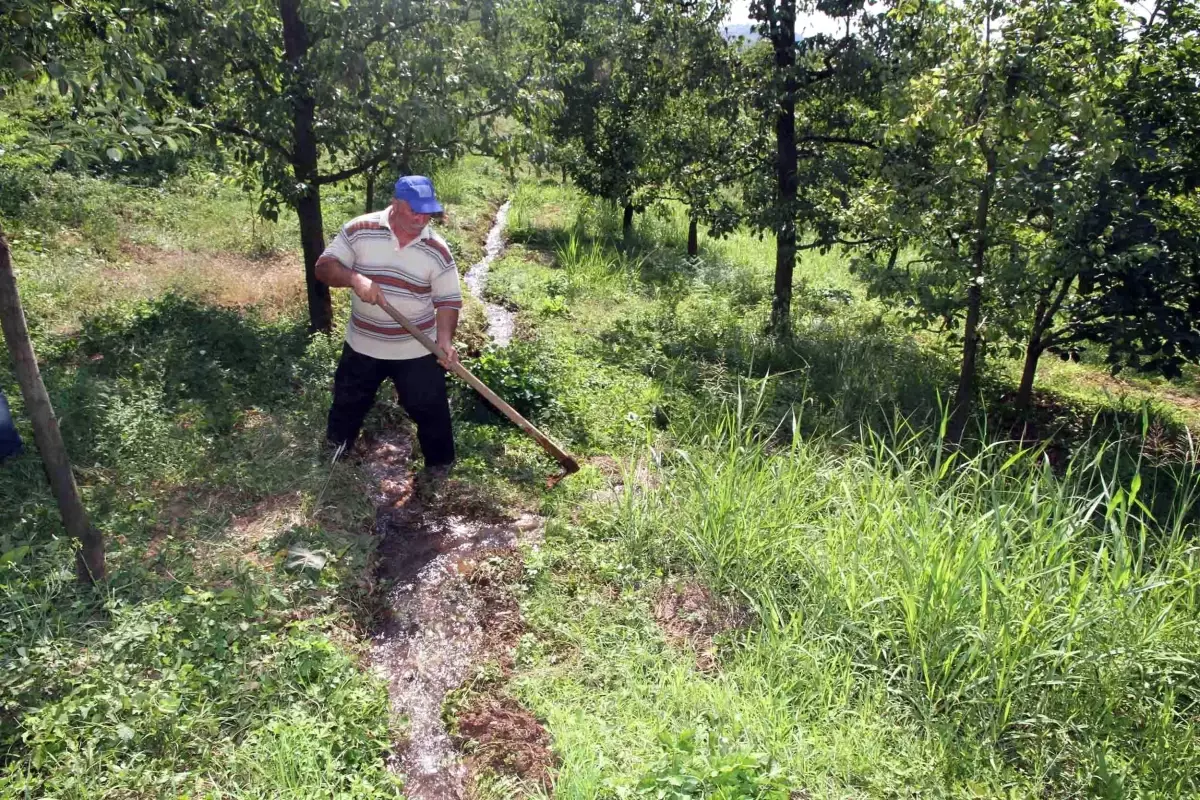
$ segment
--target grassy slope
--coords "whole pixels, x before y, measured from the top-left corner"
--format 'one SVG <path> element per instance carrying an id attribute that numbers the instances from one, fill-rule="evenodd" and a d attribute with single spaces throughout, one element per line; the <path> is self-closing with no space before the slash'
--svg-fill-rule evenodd
<path id="1" fill-rule="evenodd" d="M 62 175 L 35 182 L 30 203 L 3 221 L 13 238 L 20 285 L 44 372 L 94 522 L 107 533 L 111 581 L 99 595 L 80 590 L 71 579 L 71 556 L 36 458 L 27 454 L 0 467 L 0 764 L 0 797 L 394 797 L 398 789 L 382 762 L 393 738 L 385 691 L 357 663 L 371 604 L 372 512 L 363 478 L 352 468 L 331 473 L 318 453 L 339 342 L 306 338 L 293 221 L 254 222 L 252 200 L 207 174 L 194 174 L 151 189 Z M 448 186 L 464 172 L 473 188 L 454 193 L 446 231 L 464 264 L 479 250 L 476 241 L 505 189 L 504 178 L 485 163 L 470 159 L 443 175 Z M 359 211 L 357 192 L 327 192 L 325 214 L 329 229 Z M 21 419 L 19 393 L 5 365 L 0 382 Z M 371 424 L 397 423 L 399 414 L 389 398 Z"/>
<path id="2" fill-rule="evenodd" d="M 520 309 L 553 373 L 562 420 L 550 422 L 583 452 L 615 454 L 625 466 L 621 477 L 597 462 L 547 497 L 548 546 L 531 557 L 525 609 L 531 628 L 522 645 L 514 690 L 547 721 L 563 761 L 555 796 L 746 797 L 953 796 L 1173 796 L 1195 792 L 1198 769 L 1195 665 L 1200 649 L 1191 505 L 1195 477 L 1167 458 L 1154 462 L 1147 441 L 1128 436 L 1123 456 L 1085 440 L 1088 435 L 1117 438 L 1121 412 L 1086 403 L 1072 422 L 1068 473 L 1046 471 L 1039 456 L 995 446 L 942 472 L 929 436 L 895 420 L 937 421 L 936 390 L 950 384 L 952 363 L 894 332 L 832 258 L 805 260 L 796 342 L 780 349 L 756 336 L 767 312 L 764 245 L 743 236 L 709 247 L 700 265 L 681 265 L 682 231 L 676 220 L 642 220 L 640 249 L 624 256 L 612 248 L 617 219 L 560 185 L 529 181 L 520 186 L 509 227 L 516 244 L 494 272 L 492 292 Z M 717 673 L 700 673 L 691 654 L 668 648 L 650 613 L 663 576 L 695 577 L 751 608 L 757 621 L 746 632 L 731 634 Z M 1127 499 L 1137 489 L 1161 522 Z"/>
<path id="3" fill-rule="evenodd" d="M 619 219 L 554 182 L 523 181 L 508 226 L 515 245 L 494 270 L 493 294 L 520 309 L 526 342 L 474 358 L 476 373 L 583 456 L 615 455 L 629 475 L 614 493 L 614 463 L 602 457 L 548 495 L 537 488 L 549 467 L 535 445 L 506 426 L 490 424 L 467 395 L 457 397 L 463 478 L 510 503 L 540 502 L 550 518 L 546 548 L 529 554 L 524 605 L 528 623 L 512 688 L 547 721 L 563 760 L 556 793 L 561 797 L 646 796 L 781 797 L 798 788 L 816 797 L 926 795 L 976 796 L 1185 791 L 1198 764 L 1187 661 L 1198 656 L 1194 551 L 1152 537 L 1154 561 L 1131 559 L 1139 523 L 1100 488 L 983 457 L 954 481 L 937 480 L 920 448 L 898 447 L 888 433 L 898 410 L 918 423 L 937 420 L 933 388 L 947 386 L 952 360 L 895 332 L 834 255 L 803 259 L 796 342 L 782 349 L 758 337 L 767 309 L 769 244 L 745 237 L 709 245 L 700 264 L 682 266 L 679 219 L 640 219 L 641 249 L 623 256 L 610 246 Z M 335 347 L 306 344 L 288 296 L 268 291 L 262 313 L 231 314 L 214 303 L 244 305 L 254 286 L 224 296 L 183 262 L 131 291 L 125 278 L 98 290 L 93 279 L 127 271 L 144 276 L 151 248 L 274 263 L 293 223 L 250 226 L 250 202 L 202 175 L 158 192 L 95 182 L 43 197 L 60 227 L 17 225 L 21 279 L 51 388 L 96 519 L 110 533 L 115 580 L 102 605 L 75 589 L 48 495 L 29 456 L 0 470 L 0 551 L 14 554 L 1 572 L 4 655 L 4 792 L 76 797 L 115 794 L 281 797 L 388 795 L 386 698 L 353 663 L 369 593 L 370 517 L 360 476 L 339 470 L 315 509 L 327 472 L 316 456 Z M 754 610 L 758 621 L 723 646 L 719 671 L 700 673 L 691 654 L 668 648 L 649 611 L 665 575 L 696 576 Z M 447 234 L 466 266 L 504 182 L 484 162 L 470 161 L 438 179 L 453 208 Z M 780 436 L 767 453 L 761 443 L 785 409 L 796 409 L 801 440 Z M 328 198 L 328 227 L 360 209 L 350 192 Z M 1094 497 L 1118 525 L 1098 532 L 1085 522 Z M 1166 477 L 1146 477 L 1142 498 L 1173 496 Z M 369 424 L 395 424 L 400 416 L 386 403 Z M 294 544 L 328 559 L 318 573 Z M 739 394 L 762 413 L 736 415 Z M 871 446 L 873 428 L 898 452 Z M 183 297 L 144 303 L 170 287 Z M 490 792 L 512 796 L 502 780 Z"/>

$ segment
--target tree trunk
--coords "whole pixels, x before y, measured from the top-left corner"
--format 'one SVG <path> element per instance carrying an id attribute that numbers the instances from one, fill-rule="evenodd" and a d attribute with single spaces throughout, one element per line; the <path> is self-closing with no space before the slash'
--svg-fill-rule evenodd
<path id="1" fill-rule="evenodd" d="M 1025 358 L 1020 382 L 1014 403 L 1017 410 L 1022 413 L 1026 412 L 1030 407 L 1036 371 L 1043 348 L 1039 334 L 1035 333 L 1028 343 L 1025 352 Z"/>
<path id="2" fill-rule="evenodd" d="M 55 414 L 40 374 L 22 310 L 12 265 L 9 244 L 0 230 L 0 326 L 13 359 L 26 410 L 33 424 L 34 438 L 66 530 L 82 544 L 76 560 L 77 578 L 86 583 L 102 580 L 106 574 L 103 535 L 91 525 L 81 500 Z"/>
<path id="3" fill-rule="evenodd" d="M 366 174 L 365 202 L 364 207 L 364 213 L 369 213 L 373 210 L 377 168 L 372 168 Z"/>
<path id="4" fill-rule="evenodd" d="M 1047 296 L 1042 296 L 1035 307 L 1034 317 L 1030 335 L 1026 348 L 1023 369 L 1014 405 L 1019 412 L 1024 413 L 1030 406 L 1037 366 L 1041 355 L 1045 348 L 1043 341 L 1043 335 L 1050 310 L 1050 304 Z"/>
<path id="5" fill-rule="evenodd" d="M 486 38 L 490 41 L 496 41 L 498 30 L 496 23 L 495 0 L 483 0 L 480 12 L 480 26 Z"/>
<path id="6" fill-rule="evenodd" d="M 795 34 L 796 0 L 785 0 L 778 4 L 777 19 L 771 26 L 776 74 L 784 76 L 784 91 L 779 103 L 775 123 L 777 146 L 776 170 L 777 186 L 777 249 L 773 299 L 768 331 L 775 336 L 787 336 L 790 332 L 790 311 L 796 250 L 795 204 L 798 184 L 795 127 L 795 101 L 796 89 L 795 66 L 796 51 Z"/>
<path id="7" fill-rule="evenodd" d="M 976 239 L 973 247 L 971 276 L 967 291 L 967 313 L 964 329 L 963 355 L 952 415 L 947 433 L 948 439 L 953 443 L 959 443 L 966 429 L 973 397 L 977 366 L 978 344 L 978 326 L 981 315 L 982 291 L 988 246 L 987 229 L 990 204 L 996 181 L 996 154 L 989 144 L 981 142 L 987 166 L 983 185 L 980 191 L 975 220 Z"/>
<path id="8" fill-rule="evenodd" d="M 698 222 L 696 217 L 692 216 L 689 221 L 688 237 L 687 242 L 687 253 L 689 257 L 694 257 L 698 255 Z"/>
<path id="9" fill-rule="evenodd" d="M 624 246 L 630 246 L 633 236 L 633 223 L 635 210 L 632 204 L 627 203 L 624 208 L 623 224 L 622 229 Z"/>
<path id="10" fill-rule="evenodd" d="M 1053 325 L 1055 318 L 1069 294 L 1072 285 L 1076 279 L 1077 275 L 1068 275 L 1057 280 L 1061 281 L 1054 299 L 1050 300 L 1050 292 L 1054 291 L 1054 283 L 1049 287 L 1036 306 L 1021 379 L 1015 401 L 1016 408 L 1024 413 L 1030 406 L 1033 387 L 1037 367 L 1040 357 L 1055 340 L 1054 334 L 1047 335 Z M 1082 275 L 1078 275 L 1082 293 L 1086 278 Z"/>
<path id="11" fill-rule="evenodd" d="M 567 172 L 567 168 L 565 164 L 561 165 L 561 183 L 565 185 L 567 183 L 568 177 Z"/>
<path id="12" fill-rule="evenodd" d="M 293 119 L 294 157 L 292 165 L 301 193 L 296 205 L 303 253 L 310 320 L 310 332 L 330 332 L 332 323 L 332 310 L 329 286 L 317 280 L 315 273 L 316 261 L 325 249 L 319 190 L 316 180 L 318 168 L 318 151 L 315 130 L 315 100 L 303 85 L 304 58 L 310 45 L 309 35 L 300 13 L 300 0 L 278 0 L 284 36 L 285 52 L 293 82 L 288 94 L 291 99 Z"/>
<path id="13" fill-rule="evenodd" d="M 309 333 L 330 332 L 332 325 L 332 308 L 330 291 L 328 285 L 318 280 L 315 273 L 316 262 L 325 249 L 319 191 L 317 185 L 310 185 L 309 191 L 302 195 L 297 204 L 297 210 L 305 268 L 306 286 L 310 318 Z"/>

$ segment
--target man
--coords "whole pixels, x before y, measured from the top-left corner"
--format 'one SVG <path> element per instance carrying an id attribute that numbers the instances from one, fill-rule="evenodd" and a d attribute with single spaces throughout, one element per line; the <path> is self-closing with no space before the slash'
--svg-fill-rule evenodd
<path id="1" fill-rule="evenodd" d="M 443 211 L 427 176 L 404 176 L 396 182 L 393 200 L 386 209 L 361 216 L 346 223 L 316 263 L 316 278 L 332 287 L 349 287 L 352 291 L 352 312 L 334 382 L 334 396 L 328 419 L 327 438 L 331 448 L 348 451 L 354 444 L 381 382 L 391 377 L 401 404 L 416 425 L 427 478 L 441 479 L 449 470 L 455 455 L 444 368 L 459 360 L 453 342 L 462 301 L 456 264 L 444 240 L 429 228 L 430 217 Z M 424 332 L 433 333 L 447 360 L 440 361 L 378 306 L 382 297 Z"/>

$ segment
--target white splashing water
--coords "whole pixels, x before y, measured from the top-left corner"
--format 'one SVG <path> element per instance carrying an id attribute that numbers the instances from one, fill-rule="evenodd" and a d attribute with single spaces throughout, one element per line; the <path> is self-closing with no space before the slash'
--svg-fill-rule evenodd
<path id="1" fill-rule="evenodd" d="M 481 302 L 483 300 L 491 264 L 504 250 L 505 244 L 503 233 L 512 201 L 506 201 L 498 210 L 492 227 L 486 240 L 484 258 L 470 268 L 464 277 L 468 288 Z M 514 314 L 500 305 L 484 302 L 488 318 L 488 332 L 494 343 L 499 346 L 505 346 L 511 341 L 514 330 Z"/>

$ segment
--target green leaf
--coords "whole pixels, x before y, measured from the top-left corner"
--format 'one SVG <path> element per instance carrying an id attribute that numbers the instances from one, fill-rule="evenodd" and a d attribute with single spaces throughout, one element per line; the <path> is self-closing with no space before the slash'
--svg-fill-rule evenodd
<path id="1" fill-rule="evenodd" d="M 0 564 L 17 563 L 24 559 L 30 553 L 30 547 L 27 545 L 21 545 L 6 552 L 0 555 Z"/>

